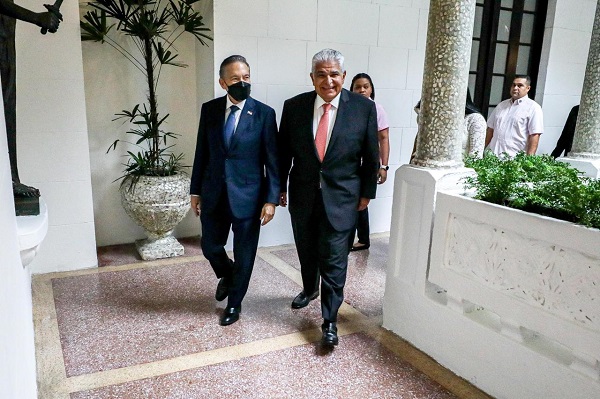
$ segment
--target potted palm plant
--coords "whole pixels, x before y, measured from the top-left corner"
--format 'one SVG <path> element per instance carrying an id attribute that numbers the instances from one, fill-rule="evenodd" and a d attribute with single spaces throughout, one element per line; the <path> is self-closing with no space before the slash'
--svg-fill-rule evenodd
<path id="1" fill-rule="evenodd" d="M 148 238 L 136 243 L 140 256 L 146 260 L 182 255 L 183 247 L 172 235 L 172 230 L 185 216 L 189 208 L 189 178 L 184 171 L 183 154 L 174 154 L 172 141 L 179 135 L 164 129 L 169 115 L 160 116 L 157 109 L 157 87 L 162 66 L 185 67 L 186 65 L 178 61 L 174 43 L 185 33 L 193 35 L 202 45 L 206 45 L 211 38 L 200 14 L 192 8 L 196 0 L 95 0 L 88 3 L 89 10 L 84 14 L 80 23 L 83 41 L 92 41 L 110 45 L 144 75 L 147 86 L 146 102 L 136 105 L 130 110 L 124 110 L 116 114 L 115 120 L 122 119 L 132 126 L 127 132 L 134 140 L 126 141 L 134 150 L 127 150 L 127 158 L 120 185 L 121 201 L 127 214 L 146 230 Z M 106 152 L 116 149 L 122 140 L 116 139 Z M 133 42 L 131 46 L 124 45 L 125 39 Z"/>

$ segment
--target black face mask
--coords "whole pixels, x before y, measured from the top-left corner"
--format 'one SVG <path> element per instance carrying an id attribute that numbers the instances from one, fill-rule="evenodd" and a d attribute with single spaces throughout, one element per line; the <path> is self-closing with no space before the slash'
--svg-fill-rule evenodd
<path id="1" fill-rule="evenodd" d="M 229 89 L 227 91 L 230 96 L 237 101 L 241 101 L 245 100 L 249 97 L 251 90 L 251 84 L 243 81 L 241 81 L 226 87 Z"/>

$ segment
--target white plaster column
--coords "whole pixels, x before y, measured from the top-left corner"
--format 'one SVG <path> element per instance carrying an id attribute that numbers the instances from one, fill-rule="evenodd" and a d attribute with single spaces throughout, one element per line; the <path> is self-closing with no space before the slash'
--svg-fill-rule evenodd
<path id="1" fill-rule="evenodd" d="M 413 300 L 407 297 L 427 298 L 429 286 L 427 279 L 428 272 L 432 229 L 437 194 L 441 191 L 462 191 L 462 178 L 475 172 L 462 166 L 462 141 L 468 70 L 475 6 L 475 0 L 457 2 L 448 0 L 432 0 L 430 4 L 429 24 L 426 51 L 425 71 L 416 157 L 412 165 L 405 165 L 398 169 L 395 174 L 387 276 L 383 313 L 384 326 L 404 337 L 410 337 L 412 332 L 405 329 L 405 321 L 408 314 L 418 310 Z"/>
<path id="2" fill-rule="evenodd" d="M 568 162 L 589 176 L 600 178 L 600 0 L 599 0 L 596 7 L 596 11 L 584 81 L 579 112 L 574 136 L 572 150 L 564 160 Z"/>
<path id="3" fill-rule="evenodd" d="M 460 1 L 446 0 L 431 0 L 430 5 L 425 64 L 417 141 L 416 156 L 412 164 L 434 168 L 452 168 L 462 166 L 462 133 L 464 121 L 464 111 L 467 87 L 475 7 L 475 0 Z"/>
<path id="4" fill-rule="evenodd" d="M 437 196 L 440 191 L 452 191 L 461 190 L 463 176 L 474 171 L 463 168 L 462 144 L 465 102 L 475 6 L 475 1 L 431 0 L 430 4 L 422 95 L 420 110 L 417 152 L 412 165 L 403 165 L 395 173 L 387 275 L 383 307 L 383 326 L 413 343 L 419 342 L 421 315 L 425 306 L 436 305 L 437 290 L 428 280 L 428 275 L 432 232 Z"/>

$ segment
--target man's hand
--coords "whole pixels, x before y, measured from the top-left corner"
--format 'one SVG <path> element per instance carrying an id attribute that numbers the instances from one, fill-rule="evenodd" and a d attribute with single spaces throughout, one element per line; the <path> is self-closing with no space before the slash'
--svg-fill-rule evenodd
<path id="1" fill-rule="evenodd" d="M 261 213 L 260 218 L 262 221 L 261 225 L 263 226 L 270 222 L 273 218 L 275 213 L 275 207 L 276 205 L 272 203 L 265 203 L 265 204 L 262 209 Z"/>
<path id="2" fill-rule="evenodd" d="M 283 207 L 286 207 L 287 205 L 287 192 L 284 192 L 280 193 L 280 198 L 279 205 Z"/>
<path id="3" fill-rule="evenodd" d="M 368 198 L 361 197 L 359 201 L 358 207 L 357 210 L 360 211 L 366 209 L 370 201 L 370 199 Z"/>
<path id="4" fill-rule="evenodd" d="M 202 197 L 193 195 L 191 196 L 190 197 L 190 201 L 191 207 L 194 212 L 196 216 L 199 216 L 200 215 L 201 203 L 201 198 Z"/>
<path id="5" fill-rule="evenodd" d="M 56 32 L 60 22 L 63 18 L 59 10 L 62 0 L 58 0 L 52 5 L 45 4 L 47 11 L 38 13 L 22 7 L 8 0 L 0 0 L 0 14 L 4 15 L 23 21 L 34 24 L 42 28 L 40 33 L 45 34 L 48 30 L 52 33 Z"/>
<path id="6" fill-rule="evenodd" d="M 387 170 L 380 168 L 378 172 L 378 176 L 377 183 L 380 184 L 384 184 L 387 179 Z"/>

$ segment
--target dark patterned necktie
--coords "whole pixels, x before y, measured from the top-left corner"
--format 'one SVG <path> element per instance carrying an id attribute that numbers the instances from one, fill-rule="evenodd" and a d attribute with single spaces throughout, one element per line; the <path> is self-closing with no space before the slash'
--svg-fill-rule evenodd
<path id="1" fill-rule="evenodd" d="M 235 119 L 236 121 L 235 113 L 240 109 L 235 105 L 230 106 L 230 114 L 229 114 L 224 127 L 224 138 L 225 145 L 228 149 L 235 130 Z"/>

